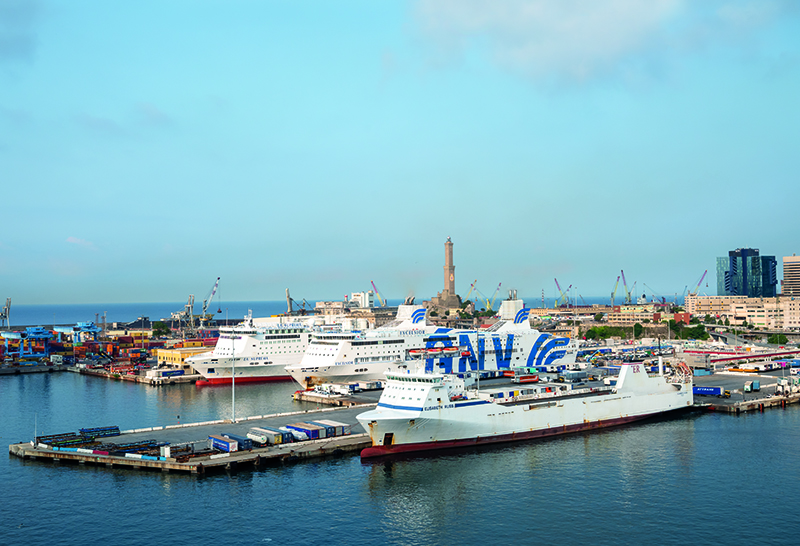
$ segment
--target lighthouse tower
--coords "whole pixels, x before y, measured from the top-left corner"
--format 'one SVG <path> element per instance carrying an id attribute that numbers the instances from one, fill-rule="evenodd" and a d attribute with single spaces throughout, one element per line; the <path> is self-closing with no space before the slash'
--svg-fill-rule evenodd
<path id="1" fill-rule="evenodd" d="M 453 244 L 450 237 L 448 237 L 445 243 L 445 258 L 444 273 L 445 277 L 444 288 L 444 293 L 450 295 L 456 295 L 454 275 L 455 267 L 453 264 Z"/>
<path id="2" fill-rule="evenodd" d="M 454 278 L 455 267 L 453 261 L 453 244 L 449 236 L 445 244 L 444 286 L 443 292 L 438 293 L 436 297 L 431 298 L 430 307 L 442 309 L 459 309 L 461 302 L 455 291 L 455 276 Z"/>

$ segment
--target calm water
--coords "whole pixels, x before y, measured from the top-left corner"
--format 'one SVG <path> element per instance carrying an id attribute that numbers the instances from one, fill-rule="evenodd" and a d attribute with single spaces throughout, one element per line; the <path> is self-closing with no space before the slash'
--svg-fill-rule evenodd
<path id="1" fill-rule="evenodd" d="M 186 302 L 164 303 L 122 303 L 100 304 L 42 304 L 36 305 L 16 304 L 12 302 L 10 321 L 12 329 L 16 327 L 40 325 L 46 327 L 55 324 L 73 324 L 80 321 L 101 321 L 105 312 L 107 323 L 132 321 L 141 316 L 145 316 L 153 320 L 157 320 L 170 317 L 171 313 L 182 310 Z M 244 317 L 251 309 L 254 317 L 263 317 L 286 312 L 286 301 L 273 301 L 212 302 L 208 312 L 222 311 L 216 314 L 216 318 L 225 318 L 236 319 Z M 608 304 L 607 297 L 588 297 L 584 300 L 590 304 L 596 303 Z M 541 307 L 541 299 L 529 298 L 525 300 L 527 307 Z M 403 300 L 389 300 L 388 304 L 394 306 L 399 305 Z M 201 303 L 196 303 L 194 312 L 199 314 L 201 310 Z M 546 301 L 551 305 L 552 297 Z M 309 302 L 312 307 L 316 302 Z"/>
<path id="2" fill-rule="evenodd" d="M 558 439 L 429 458 L 365 464 L 355 457 L 201 479 L 188 476 L 24 461 L 7 456 L 0 463 L 4 497 L 0 507 L 0 544 L 228 544 L 507 544 L 783 544 L 797 544 L 800 429 L 800 410 L 793 408 L 743 416 L 701 414 Z M 81 427 L 115 424 L 127 428 L 185 422 L 230 416 L 230 389 L 183 386 L 156 388 L 65 373 L 0 377 L 1 436 L 5 444 L 32 438 L 35 418 L 39 433 L 74 431 Z M 293 383 L 237 387 L 237 414 L 241 416 L 304 408 L 290 399 Z"/>

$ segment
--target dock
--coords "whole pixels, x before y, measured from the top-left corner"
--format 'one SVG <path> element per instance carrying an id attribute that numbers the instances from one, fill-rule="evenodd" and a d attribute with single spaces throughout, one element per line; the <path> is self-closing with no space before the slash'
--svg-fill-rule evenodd
<path id="1" fill-rule="evenodd" d="M 186 383 L 194 383 L 204 378 L 199 374 L 188 374 L 176 376 L 162 377 L 155 378 L 137 374 L 124 374 L 111 372 L 107 370 L 98 368 L 97 369 L 81 368 L 72 366 L 62 368 L 74 373 L 98 377 L 115 380 L 132 382 L 155 386 L 172 385 Z"/>
<path id="2" fill-rule="evenodd" d="M 99 452 L 88 447 L 51 447 L 29 441 L 8 445 L 10 454 L 25 460 L 100 466 L 108 468 L 123 468 L 164 472 L 176 472 L 199 476 L 212 473 L 260 468 L 271 465 L 290 464 L 304 460 L 343 456 L 347 454 L 356 454 L 371 444 L 371 440 L 357 421 L 356 416 L 375 404 L 247 417 L 236 421 L 220 420 L 198 423 L 152 427 L 120 431 L 119 435 L 101 439 L 118 445 L 142 442 L 168 443 L 172 447 L 192 445 L 191 455 L 168 457 L 146 456 L 132 452 L 123 456 Z M 321 419 L 333 420 L 351 425 L 352 433 L 334 437 L 258 447 L 245 451 L 205 453 L 201 449 L 195 454 L 194 447 L 198 445 L 204 448 L 210 435 L 233 434 L 245 436 L 250 428 L 264 426 L 284 426 L 291 423 L 313 421 Z"/>
<path id="3" fill-rule="evenodd" d="M 0 366 L 0 375 L 12 375 L 34 373 L 46 373 L 66 370 L 68 368 L 63 365 L 54 365 L 37 364 L 33 365 Z"/>

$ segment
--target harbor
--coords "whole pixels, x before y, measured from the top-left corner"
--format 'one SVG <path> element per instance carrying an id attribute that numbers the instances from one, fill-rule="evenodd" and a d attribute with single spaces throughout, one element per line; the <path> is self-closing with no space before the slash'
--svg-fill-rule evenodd
<path id="1" fill-rule="evenodd" d="M 312 391 L 296 391 L 293 399 L 316 404 L 316 409 L 236 418 L 167 425 L 121 430 L 117 427 L 102 427 L 102 437 L 90 437 L 86 429 L 69 433 L 49 434 L 9 445 L 9 455 L 28 461 L 88 465 L 108 469 L 123 468 L 200 476 L 222 472 L 254 471 L 268 466 L 292 464 L 329 458 L 355 457 L 374 444 L 358 421 L 357 416 L 375 407 L 383 392 L 382 388 L 348 394 L 324 394 Z M 784 394 L 780 388 L 783 378 L 777 370 L 766 374 L 748 374 L 737 372 L 723 372 L 694 378 L 695 392 L 720 392 L 720 395 L 695 395 L 693 410 L 699 412 L 717 412 L 736 415 L 773 409 L 785 409 L 800 402 L 800 393 L 788 391 Z M 287 439 L 287 425 L 296 427 L 302 425 L 318 429 L 323 422 L 337 423 L 344 428 L 337 433 L 329 427 L 327 437 L 277 442 L 271 445 L 245 440 L 254 431 L 284 431 L 282 438 Z M 507 377 L 494 375 L 483 380 L 483 388 L 495 392 L 521 388 Z M 601 391 L 606 383 L 602 379 L 604 369 L 589 369 L 589 374 L 598 379 L 587 379 L 579 384 L 586 389 Z M 211 448 L 211 438 L 238 438 L 241 446 L 231 451 Z M 543 385 L 560 386 L 563 375 L 543 373 L 540 379 Z M 744 392 L 744 385 L 755 382 L 758 386 L 755 392 Z"/>

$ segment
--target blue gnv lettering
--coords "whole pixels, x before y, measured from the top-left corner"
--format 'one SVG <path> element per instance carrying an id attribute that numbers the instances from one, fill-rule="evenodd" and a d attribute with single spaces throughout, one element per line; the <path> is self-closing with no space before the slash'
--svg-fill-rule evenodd
<path id="1" fill-rule="evenodd" d="M 506 345 L 504 351 L 502 347 L 502 340 L 498 337 L 492 337 L 492 341 L 496 358 L 496 365 L 497 369 L 506 368 L 510 368 L 511 357 L 513 345 L 513 334 L 508 334 L 506 338 Z"/>

